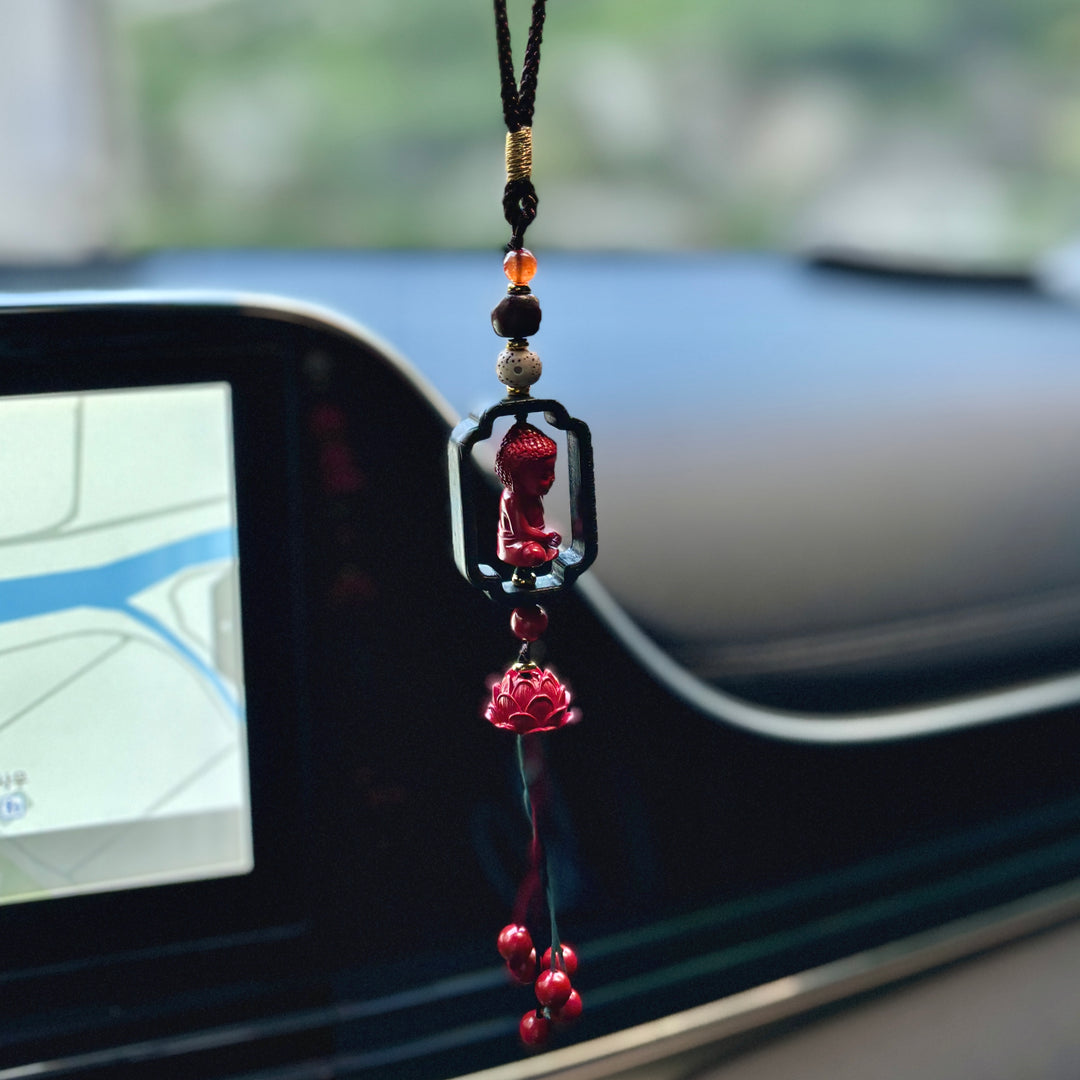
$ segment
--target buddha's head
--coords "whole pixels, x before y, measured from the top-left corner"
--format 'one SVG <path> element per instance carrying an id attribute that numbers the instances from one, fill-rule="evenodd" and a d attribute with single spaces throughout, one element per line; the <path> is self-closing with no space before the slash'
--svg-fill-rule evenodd
<path id="1" fill-rule="evenodd" d="M 501 483 L 510 491 L 532 497 L 541 497 L 549 491 L 554 481 L 557 444 L 540 430 L 523 421 L 519 421 L 506 433 L 495 459 L 495 472 Z"/>

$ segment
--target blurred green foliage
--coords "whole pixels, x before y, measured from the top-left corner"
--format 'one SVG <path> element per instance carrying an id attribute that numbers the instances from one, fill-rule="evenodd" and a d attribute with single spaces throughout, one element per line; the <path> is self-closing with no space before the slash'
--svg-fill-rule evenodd
<path id="1" fill-rule="evenodd" d="M 852 231 L 886 244 L 920 232 L 919 203 L 929 206 L 927 233 L 974 259 L 1026 259 L 1080 220 L 1080 8 L 1071 0 L 675 0 L 550 0 L 535 123 L 535 173 L 542 208 L 533 232 L 549 246 L 649 247 L 778 246 Z M 495 246 L 505 239 L 499 208 L 503 136 L 490 4 L 480 0 L 109 0 L 110 25 L 136 180 L 121 239 L 125 245 Z M 529 0 L 509 0 L 517 55 L 524 49 Z"/>

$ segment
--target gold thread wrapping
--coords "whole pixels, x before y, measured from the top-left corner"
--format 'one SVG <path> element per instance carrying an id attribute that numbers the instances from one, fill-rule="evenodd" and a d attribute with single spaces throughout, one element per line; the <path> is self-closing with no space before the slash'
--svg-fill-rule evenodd
<path id="1" fill-rule="evenodd" d="M 530 177 L 532 162 L 532 147 L 531 128 L 523 127 L 516 131 L 508 133 L 506 137 L 506 171 L 507 183 L 517 180 Z"/>

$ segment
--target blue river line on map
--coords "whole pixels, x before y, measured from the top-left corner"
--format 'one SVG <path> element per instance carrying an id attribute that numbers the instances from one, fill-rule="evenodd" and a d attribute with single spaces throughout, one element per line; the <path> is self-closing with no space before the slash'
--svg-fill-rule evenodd
<path id="1" fill-rule="evenodd" d="M 144 625 L 179 653 L 207 679 L 234 715 L 240 719 L 240 705 L 218 673 L 164 624 L 132 604 L 132 597 L 183 569 L 218 560 L 236 557 L 236 529 L 226 528 L 186 538 L 103 565 L 0 581 L 0 624 L 78 608 L 93 608 L 121 612 Z"/>

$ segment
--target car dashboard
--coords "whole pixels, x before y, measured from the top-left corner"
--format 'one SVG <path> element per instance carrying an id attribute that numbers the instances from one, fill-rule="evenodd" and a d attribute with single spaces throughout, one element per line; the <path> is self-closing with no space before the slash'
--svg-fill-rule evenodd
<path id="1" fill-rule="evenodd" d="M 1079 906 L 1080 501 L 1077 492 L 1080 313 L 1022 280 L 948 280 L 872 274 L 767 256 L 565 257 L 545 260 L 545 389 L 591 423 L 596 456 L 601 557 L 554 617 L 548 646 L 584 711 L 583 722 L 548 739 L 554 830 L 548 841 L 565 935 L 580 951 L 586 1016 L 551 1052 L 523 1060 L 514 1032 L 529 991 L 509 987 L 490 943 L 511 905 L 526 841 L 511 749 L 478 715 L 485 679 L 514 652 L 500 614 L 456 574 L 447 519 L 446 437 L 456 418 L 494 396 L 494 340 L 484 332 L 488 260 L 450 253 L 171 253 L 114 264 L 0 273 L 0 392 L 9 398 L 227 386 L 243 670 L 250 847 L 225 870 L 128 888 L 121 883 L 5 904 L 0 915 L 10 945 L 1 976 L 10 1004 L 0 1022 L 0 1076 L 243 1078 L 599 1075 L 745 1039 L 749 1033 L 1072 918 Z M 482 483 L 481 513 L 494 517 L 497 489 Z M 445 283 L 417 298 L 425 274 Z"/>

